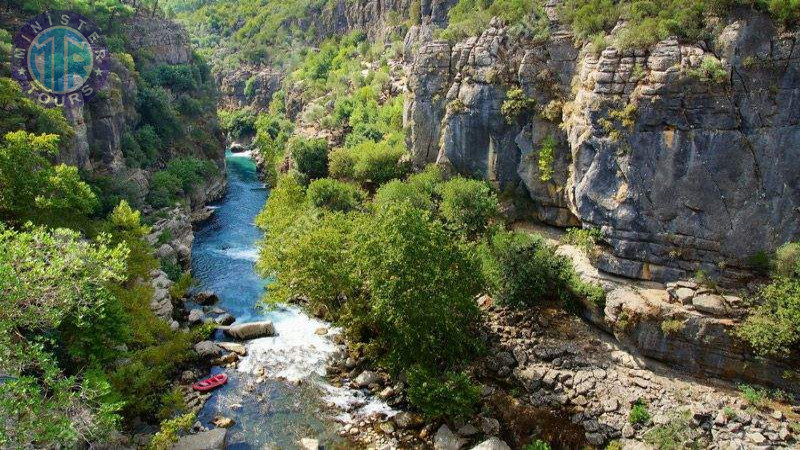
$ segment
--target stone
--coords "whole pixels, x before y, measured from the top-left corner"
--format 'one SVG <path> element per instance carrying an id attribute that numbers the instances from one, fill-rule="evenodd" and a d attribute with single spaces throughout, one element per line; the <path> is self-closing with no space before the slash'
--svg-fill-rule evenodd
<path id="1" fill-rule="evenodd" d="M 259 322 L 255 322 L 233 325 L 223 329 L 226 335 L 238 340 L 247 340 L 265 337 L 274 336 L 275 332 L 274 325 L 269 321 L 263 321 Z"/>
<path id="2" fill-rule="evenodd" d="M 624 438 L 629 439 L 633 437 L 636 433 L 635 429 L 634 428 L 631 424 L 627 423 L 626 423 L 622 429 L 622 435 Z"/>
<path id="3" fill-rule="evenodd" d="M 437 431 L 434 436 L 434 450 L 458 450 L 466 444 L 466 439 L 457 437 L 450 429 L 447 425 L 442 425 Z"/>
<path id="4" fill-rule="evenodd" d="M 417 414 L 409 412 L 404 411 L 395 415 L 392 419 L 397 427 L 401 429 L 406 429 L 419 428 L 424 424 L 424 420 Z"/>
<path id="5" fill-rule="evenodd" d="M 209 359 L 219 357 L 224 353 L 223 349 L 211 341 L 201 341 L 194 346 L 195 352 L 199 355 L 201 359 Z"/>
<path id="6" fill-rule="evenodd" d="M 315 330 L 315 334 L 318 335 L 322 336 L 327 335 L 329 331 L 328 328 L 324 327 L 320 327 Z"/>
<path id="7" fill-rule="evenodd" d="M 674 290 L 674 297 L 676 301 L 684 305 L 690 304 L 695 293 L 695 291 L 688 288 L 682 287 Z"/>
<path id="8" fill-rule="evenodd" d="M 459 428 L 457 432 L 458 435 L 465 437 L 469 437 L 473 436 L 478 433 L 478 429 L 474 426 L 471 424 L 465 424 L 465 425 Z"/>
<path id="9" fill-rule="evenodd" d="M 782 412 L 779 410 L 774 410 L 771 414 L 771 416 L 772 418 L 780 421 L 783 420 L 784 416 Z"/>
<path id="10" fill-rule="evenodd" d="M 204 312 L 200 309 L 192 309 L 189 314 L 187 320 L 190 325 L 192 325 L 197 324 L 202 322 L 204 318 Z"/>
<path id="11" fill-rule="evenodd" d="M 491 437 L 472 448 L 472 450 L 511 450 L 511 448 L 503 441 L 495 437 Z"/>
<path id="12" fill-rule="evenodd" d="M 383 433 L 387 434 L 391 434 L 394 433 L 395 429 L 393 424 L 392 423 L 387 421 L 380 424 L 379 427 Z"/>
<path id="13" fill-rule="evenodd" d="M 302 438 L 299 443 L 302 450 L 319 450 L 319 441 L 315 439 L 309 438 Z"/>
<path id="14" fill-rule="evenodd" d="M 234 425 L 235 423 L 236 422 L 232 419 L 227 417 L 222 416 L 218 416 L 213 419 L 212 422 L 214 425 L 220 428 L 228 428 Z"/>
<path id="15" fill-rule="evenodd" d="M 763 434 L 762 434 L 758 432 L 753 432 L 751 433 L 747 433 L 745 437 L 749 441 L 756 444 L 762 444 L 767 441 L 766 440 L 766 439 Z"/>
<path id="16" fill-rule="evenodd" d="M 247 356 L 247 351 L 246 346 L 240 343 L 230 342 L 215 342 L 218 346 L 228 351 L 233 352 L 241 356 Z"/>
<path id="17" fill-rule="evenodd" d="M 357 386 L 361 388 L 365 388 L 372 384 L 377 383 L 381 380 L 379 375 L 377 373 L 367 370 L 358 375 L 354 381 Z"/>
<path id="18" fill-rule="evenodd" d="M 217 324 L 225 326 L 233 324 L 236 320 L 234 316 L 228 313 L 223 313 L 214 320 Z"/>
<path id="19" fill-rule="evenodd" d="M 195 294 L 192 299 L 196 303 L 201 305 L 206 306 L 212 305 L 218 302 L 219 300 L 218 296 L 214 293 L 210 291 L 203 291 Z"/>
<path id="20" fill-rule="evenodd" d="M 481 429 L 485 435 L 490 436 L 494 436 L 499 434 L 500 430 L 500 424 L 498 420 L 490 417 L 481 417 Z"/>
<path id="21" fill-rule="evenodd" d="M 173 450 L 224 450 L 226 447 L 227 430 L 223 428 L 217 428 L 211 430 L 181 437 L 173 447 Z"/>
<path id="22" fill-rule="evenodd" d="M 699 311 L 718 316 L 723 316 L 728 313 L 729 309 L 725 300 L 722 296 L 715 294 L 703 294 L 695 296 L 692 300 L 692 305 Z"/>

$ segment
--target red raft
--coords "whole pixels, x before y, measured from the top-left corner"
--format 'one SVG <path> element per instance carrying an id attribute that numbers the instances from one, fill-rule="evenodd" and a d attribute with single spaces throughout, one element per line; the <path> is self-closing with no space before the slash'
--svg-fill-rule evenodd
<path id="1" fill-rule="evenodd" d="M 195 390 L 204 392 L 212 390 L 227 383 L 228 377 L 226 374 L 222 373 L 200 381 L 193 384 L 192 386 Z"/>

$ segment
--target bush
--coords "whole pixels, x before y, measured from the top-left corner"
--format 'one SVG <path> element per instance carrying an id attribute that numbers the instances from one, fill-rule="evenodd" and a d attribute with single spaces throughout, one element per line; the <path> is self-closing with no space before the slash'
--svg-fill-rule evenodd
<path id="1" fill-rule="evenodd" d="M 556 146 L 556 140 L 551 136 L 547 136 L 542 142 L 539 150 L 537 166 L 539 171 L 539 177 L 541 181 L 546 182 L 550 181 L 554 174 L 554 170 L 553 165 Z"/>
<path id="2" fill-rule="evenodd" d="M 691 413 L 687 411 L 682 411 L 673 415 L 668 423 L 663 425 L 658 425 L 647 431 L 644 435 L 644 441 L 649 444 L 660 450 L 677 450 L 689 447 L 705 448 L 708 444 L 707 440 L 697 433 L 693 431 Z"/>
<path id="3" fill-rule="evenodd" d="M 696 69 L 689 69 L 686 73 L 704 82 L 711 82 L 719 84 L 727 83 L 729 79 L 729 74 L 723 65 L 722 62 L 713 56 L 704 56 L 700 66 Z"/>
<path id="4" fill-rule="evenodd" d="M 307 188 L 307 198 L 312 206 L 320 208 L 325 208 L 332 211 L 347 212 L 358 208 L 364 196 L 362 192 L 356 187 L 350 184 L 328 178 L 324 178 L 313 181 Z"/>
<path id="5" fill-rule="evenodd" d="M 498 17 L 509 26 L 511 34 L 515 36 L 525 36 L 537 39 L 542 39 L 548 35 L 548 24 L 546 15 L 539 3 L 522 0 L 495 0 L 491 1 L 477 0 L 459 0 L 456 4 L 448 13 L 448 27 L 440 33 L 443 38 L 453 41 L 457 41 L 469 36 L 477 35 L 487 28 L 493 17 Z"/>
<path id="6" fill-rule="evenodd" d="M 759 291 L 755 301 L 759 302 L 758 306 L 751 310 L 751 314 L 740 324 L 736 331 L 737 336 L 749 343 L 758 355 L 769 356 L 788 356 L 796 349 L 800 339 L 800 277 L 795 276 L 791 278 L 779 277 Z"/>
<path id="7" fill-rule="evenodd" d="M 328 143 L 323 139 L 306 139 L 298 137 L 293 139 L 289 142 L 289 151 L 296 165 L 298 171 L 308 176 L 310 180 L 327 177 L 328 173 Z"/>
<path id="8" fill-rule="evenodd" d="M 350 148 L 339 149 L 331 153 L 331 176 L 340 179 L 357 181 L 361 183 L 373 183 L 379 185 L 395 179 L 402 178 L 408 171 L 411 165 L 400 162 L 405 152 L 401 145 L 392 145 L 386 141 L 376 142 L 366 140 Z"/>
<path id="9" fill-rule="evenodd" d="M 747 401 L 749 405 L 757 409 L 765 409 L 770 403 L 769 393 L 766 389 L 744 384 L 740 384 L 739 389 L 743 398 Z"/>
<path id="10" fill-rule="evenodd" d="M 179 115 L 175 110 L 172 103 L 172 99 L 169 93 L 161 87 L 155 87 L 151 86 L 146 83 L 140 83 L 138 90 L 137 109 L 141 115 L 143 124 L 151 125 L 158 135 L 163 141 L 170 142 L 181 135 L 182 131 Z"/>
<path id="11" fill-rule="evenodd" d="M 477 319 L 478 310 L 473 298 L 481 289 L 478 263 L 472 254 L 455 242 L 440 224 L 423 211 L 414 208 L 408 204 L 401 204 L 379 211 L 358 225 L 354 242 L 353 254 L 357 270 L 370 294 L 371 314 L 379 330 L 375 339 L 384 352 L 387 364 L 396 370 L 416 365 L 428 368 L 453 366 L 473 354 L 476 343 L 470 330 Z"/>
<path id="12" fill-rule="evenodd" d="M 570 297 L 570 285 L 572 277 L 572 268 L 568 259 L 555 255 L 555 249 L 547 244 L 541 236 L 522 233 L 506 232 L 501 231 L 492 236 L 487 244 L 482 245 L 483 274 L 488 283 L 490 295 L 500 304 L 517 307 L 530 306 L 549 300 L 567 301 Z"/>
<path id="13" fill-rule="evenodd" d="M 256 117 L 253 113 L 246 109 L 240 109 L 231 111 L 221 110 L 218 113 L 223 130 L 229 133 L 230 137 L 235 140 L 239 139 L 245 136 L 250 136 L 256 133 Z"/>
<path id="14" fill-rule="evenodd" d="M 537 439 L 523 447 L 523 450 L 551 450 L 551 446 L 546 442 L 539 439 Z"/>
<path id="15" fill-rule="evenodd" d="M 800 243 L 787 243 L 780 247 L 776 252 L 773 263 L 773 275 L 777 277 L 800 277 Z"/>
<path id="16" fill-rule="evenodd" d="M 174 205 L 182 191 L 182 182 L 177 176 L 167 171 L 160 171 L 154 174 L 150 182 L 150 188 L 148 196 L 148 203 L 155 208 L 162 208 Z"/>
<path id="17" fill-rule="evenodd" d="M 573 245 L 580 248 L 589 255 L 594 255 L 597 251 L 597 242 L 602 239 L 602 234 L 600 228 L 569 228 L 564 236 L 563 235 L 562 241 L 567 244 Z"/>
<path id="18" fill-rule="evenodd" d="M 464 373 L 449 372 L 439 375 L 424 369 L 417 367 L 408 372 L 408 394 L 409 402 L 423 414 L 428 420 L 436 420 L 444 418 L 461 419 L 470 417 L 474 412 L 480 400 L 481 389 L 472 383 L 468 375 Z"/>
<path id="19" fill-rule="evenodd" d="M 512 124 L 516 122 L 521 117 L 533 111 L 536 103 L 534 99 L 530 98 L 520 89 L 512 89 L 507 92 L 506 97 L 501 107 L 501 112 L 505 118 L 507 123 Z"/>
<path id="20" fill-rule="evenodd" d="M 433 203 L 430 193 L 425 191 L 419 184 L 394 180 L 380 187 L 376 193 L 374 200 L 374 204 L 379 208 L 385 209 L 400 203 L 407 202 L 417 209 L 429 211 L 433 211 Z"/>
<path id="21" fill-rule="evenodd" d="M 484 232 L 492 221 L 499 213 L 499 205 L 496 194 L 487 182 L 457 177 L 439 185 L 436 191 L 441 197 L 441 202 L 439 206 L 439 212 L 446 222 L 449 228 L 470 237 L 474 237 Z"/>
<path id="22" fill-rule="evenodd" d="M 340 180 L 353 180 L 355 175 L 355 158 L 352 152 L 345 148 L 340 148 L 331 152 L 329 156 L 329 173 L 331 177 Z"/>
<path id="23" fill-rule="evenodd" d="M 645 425 L 650 422 L 651 417 L 643 400 L 639 398 L 633 405 L 630 411 L 629 416 L 629 423 L 636 425 Z"/>

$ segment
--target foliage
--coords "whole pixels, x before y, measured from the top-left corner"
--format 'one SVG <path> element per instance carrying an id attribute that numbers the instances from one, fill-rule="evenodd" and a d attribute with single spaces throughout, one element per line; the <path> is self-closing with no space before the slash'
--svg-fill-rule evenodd
<path id="1" fill-rule="evenodd" d="M 678 333 L 684 329 L 684 322 L 678 319 L 670 319 L 662 322 L 660 327 L 663 333 L 667 335 L 673 335 Z"/>
<path id="2" fill-rule="evenodd" d="M 60 136 L 63 144 L 73 136 L 74 131 L 63 115 L 62 110 L 54 108 L 50 109 L 39 106 L 23 94 L 18 84 L 10 78 L 0 78 L 0 107 L 4 111 L 0 118 L 0 136 L 5 136 L 8 132 L 23 130 L 36 134 L 51 134 Z"/>
<path id="3" fill-rule="evenodd" d="M 327 177 L 328 171 L 328 143 L 323 139 L 308 139 L 296 137 L 289 141 L 288 148 L 291 155 L 296 165 L 298 171 L 308 176 L 310 180 Z"/>
<path id="4" fill-rule="evenodd" d="M 307 188 L 307 196 L 311 205 L 318 208 L 324 208 L 332 211 L 347 212 L 356 209 L 360 204 L 364 195 L 356 186 L 340 181 L 328 178 L 314 180 Z"/>
<path id="5" fill-rule="evenodd" d="M 523 450 L 551 450 L 551 446 L 546 442 L 542 440 L 538 439 L 537 439 L 523 447 Z"/>
<path id="6" fill-rule="evenodd" d="M 509 26 L 512 35 L 529 37 L 538 40 L 548 37 L 548 21 L 541 4 L 536 2 L 521 0 L 459 0 L 456 4 L 448 13 L 448 27 L 441 32 L 441 37 L 451 41 L 455 41 L 479 34 L 489 27 L 490 22 L 493 17 L 498 17 Z"/>
<path id="7" fill-rule="evenodd" d="M 644 401 L 642 399 L 638 399 L 633 405 L 629 413 L 628 419 L 630 424 L 637 425 L 645 425 L 650 422 L 651 416 Z"/>
<path id="8" fill-rule="evenodd" d="M 722 62 L 713 56 L 707 55 L 703 57 L 700 66 L 696 69 L 688 69 L 686 73 L 704 82 L 712 82 L 718 84 L 723 84 L 729 81 L 729 75 Z"/>
<path id="9" fill-rule="evenodd" d="M 530 306 L 546 300 L 555 300 L 566 301 L 571 297 L 570 286 L 572 278 L 572 267 L 568 259 L 555 255 L 555 249 L 547 244 L 541 236 L 522 233 L 500 231 L 494 234 L 481 248 L 483 273 L 488 283 L 489 293 L 501 304 L 517 307 Z"/>
<path id="10" fill-rule="evenodd" d="M 166 420 L 161 423 L 159 432 L 154 435 L 149 443 L 148 448 L 152 450 L 170 450 L 178 440 L 179 433 L 188 431 L 196 420 L 196 413 L 190 412 L 178 417 Z"/>
<path id="11" fill-rule="evenodd" d="M 552 179 L 554 172 L 553 166 L 556 143 L 555 139 L 551 136 L 547 136 L 542 142 L 539 151 L 537 164 L 539 172 L 539 177 L 541 181 L 546 182 L 550 181 Z"/>
<path id="12" fill-rule="evenodd" d="M 757 409 L 763 409 L 770 405 L 769 391 L 765 389 L 745 384 L 740 384 L 739 389 L 743 397 L 748 403 L 748 404 Z"/>
<path id="13" fill-rule="evenodd" d="M 155 209 L 174 205 L 181 195 L 190 193 L 193 188 L 209 177 L 215 175 L 219 169 L 210 161 L 192 157 L 179 157 L 170 161 L 164 170 L 155 173 L 150 181 L 149 202 Z"/>
<path id="14" fill-rule="evenodd" d="M 417 366 L 408 372 L 408 392 L 409 402 L 430 420 L 445 418 L 466 418 L 472 415 L 480 399 L 481 390 L 479 386 L 474 385 L 466 373 L 449 372 L 439 375 Z"/>
<path id="15" fill-rule="evenodd" d="M 83 241 L 76 232 L 64 229 L 49 231 L 43 228 L 27 228 L 23 231 L 0 230 L 0 290 L 5 304 L 0 314 L 0 371 L 16 379 L 5 383 L 0 391 L 0 409 L 5 419 L 0 430 L 0 441 L 5 446 L 21 446 L 27 442 L 46 442 L 74 443 L 97 437 L 113 428 L 118 420 L 119 403 L 103 401 L 111 389 L 102 374 L 85 372 L 82 377 L 66 373 L 51 350 L 54 343 L 51 338 L 58 329 L 67 334 L 66 339 L 81 336 L 84 341 L 71 348 L 77 351 L 81 347 L 118 342 L 119 335 L 103 335 L 96 327 L 109 311 L 113 298 L 106 284 L 121 281 L 127 249 L 123 246 L 110 246 L 106 236 L 95 242 Z M 74 374 L 81 367 L 77 364 L 71 368 Z"/>
<path id="16" fill-rule="evenodd" d="M 179 115 L 174 106 L 169 92 L 162 87 L 158 86 L 151 86 L 143 82 L 138 86 L 137 108 L 144 124 L 152 126 L 162 141 L 167 142 L 171 142 L 182 134 L 182 130 L 180 123 Z"/>
<path id="17" fill-rule="evenodd" d="M 598 228 L 568 228 L 566 233 L 562 238 L 562 242 L 578 247 L 588 254 L 593 255 L 597 251 L 596 247 L 598 242 L 602 239 L 602 231 Z"/>
<path id="18" fill-rule="evenodd" d="M 704 448 L 707 443 L 704 439 L 698 437 L 692 432 L 691 423 L 691 414 L 687 411 L 681 411 L 673 415 L 668 423 L 656 426 L 647 431 L 644 435 L 645 442 L 653 446 L 659 450 L 676 450 L 686 448 L 687 444 L 695 448 Z"/>
<path id="19" fill-rule="evenodd" d="M 332 161 L 331 176 L 341 179 L 351 179 L 363 183 L 383 184 L 391 180 L 400 178 L 408 172 L 409 164 L 400 162 L 404 154 L 404 148 L 398 145 L 393 146 L 385 141 L 378 142 L 364 141 L 351 148 L 340 149 L 334 152 L 331 156 Z"/>
<path id="20" fill-rule="evenodd" d="M 506 97 L 501 107 L 501 112 L 505 118 L 507 123 L 512 124 L 525 115 L 533 111 L 536 103 L 534 99 L 530 98 L 520 89 L 512 89 L 507 92 Z"/>
<path id="21" fill-rule="evenodd" d="M 800 243 L 788 243 L 783 245 L 776 251 L 772 265 L 773 265 L 773 272 L 776 277 L 795 277 L 800 276 Z"/>
<path id="22" fill-rule="evenodd" d="M 481 285 L 477 260 L 470 252 L 451 239 L 441 224 L 431 219 L 428 213 L 414 208 L 405 203 L 379 211 L 359 225 L 353 251 L 356 266 L 370 292 L 372 315 L 380 332 L 374 337 L 384 351 L 387 364 L 396 369 L 418 364 L 426 368 L 453 365 L 474 352 L 475 343 L 469 329 L 479 313 L 472 297 L 479 292 Z"/>
<path id="23" fill-rule="evenodd" d="M 189 271 L 182 273 L 176 282 L 171 286 L 169 290 L 170 296 L 174 299 L 181 299 L 185 297 L 190 288 L 194 285 L 195 281 Z"/>
<path id="24" fill-rule="evenodd" d="M 236 140 L 246 136 L 252 135 L 256 133 L 256 117 L 253 113 L 246 109 L 238 109 L 233 111 L 219 110 L 218 112 L 220 123 L 224 131 L 228 132 L 232 139 Z"/>
<path id="25" fill-rule="evenodd" d="M 273 185 L 277 184 L 277 172 L 276 168 L 283 159 L 286 146 L 293 130 L 293 124 L 280 112 L 265 114 L 260 114 L 257 118 L 255 123 L 256 131 L 256 137 L 254 141 L 255 147 L 260 154 L 265 164 L 265 169 L 267 181 Z"/>
<path id="26" fill-rule="evenodd" d="M 198 67 L 194 65 L 186 64 L 160 64 L 150 68 L 142 74 L 144 78 L 150 85 L 166 87 L 179 92 L 196 91 L 202 82 L 202 76 Z"/>
<path id="27" fill-rule="evenodd" d="M 473 237 L 483 233 L 489 226 L 492 220 L 499 215 L 499 205 L 497 197 L 487 182 L 457 177 L 438 185 L 435 192 L 442 197 L 439 207 L 439 212 L 446 222 L 448 227 L 465 235 Z"/>
<path id="28" fill-rule="evenodd" d="M 49 160 L 57 151 L 58 135 L 36 135 L 21 131 L 6 133 L 0 147 L 0 215 L 4 220 L 19 223 L 29 220 L 35 220 L 41 223 L 64 223 L 65 218 L 90 214 L 97 206 L 99 202 L 90 187 L 80 179 L 77 169 L 73 166 L 60 165 L 54 166 Z"/>

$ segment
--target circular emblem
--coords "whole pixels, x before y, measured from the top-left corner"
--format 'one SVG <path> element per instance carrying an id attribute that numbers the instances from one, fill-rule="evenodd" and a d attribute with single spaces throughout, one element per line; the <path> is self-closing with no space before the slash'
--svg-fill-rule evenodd
<path id="1" fill-rule="evenodd" d="M 104 85 L 108 76 L 109 54 L 105 39 L 100 30 L 91 20 L 77 13 L 69 11 L 49 11 L 35 17 L 26 23 L 14 37 L 11 58 L 12 75 L 27 95 L 42 106 L 71 108 L 80 106 L 96 95 Z"/>

